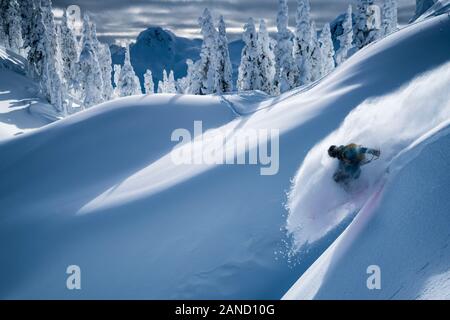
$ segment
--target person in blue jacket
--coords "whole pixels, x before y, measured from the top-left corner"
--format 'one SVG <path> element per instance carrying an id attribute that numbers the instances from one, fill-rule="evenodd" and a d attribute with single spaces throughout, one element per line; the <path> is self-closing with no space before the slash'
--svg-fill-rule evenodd
<path id="1" fill-rule="evenodd" d="M 333 178 L 335 182 L 340 183 L 347 183 L 353 179 L 358 179 L 361 173 L 361 166 L 369 163 L 380 156 L 380 152 L 379 150 L 367 148 L 362 146 L 352 143 L 345 146 L 343 145 L 339 146 L 332 145 L 328 150 L 328 155 L 339 160 L 339 165 L 338 170 L 334 173 Z M 369 155 L 373 157 L 367 156 Z"/>

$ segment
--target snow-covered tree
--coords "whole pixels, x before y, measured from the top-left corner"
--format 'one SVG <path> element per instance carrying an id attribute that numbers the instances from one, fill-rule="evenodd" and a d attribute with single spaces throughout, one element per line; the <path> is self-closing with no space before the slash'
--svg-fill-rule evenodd
<path id="1" fill-rule="evenodd" d="M 174 74 L 172 70 L 170 71 L 169 76 L 164 68 L 163 73 L 163 80 L 158 82 L 158 93 L 177 93 L 176 85 L 174 77 Z"/>
<path id="2" fill-rule="evenodd" d="M 78 48 L 78 44 L 72 30 L 71 29 L 68 24 L 67 16 L 67 12 L 64 11 L 60 27 L 59 48 L 60 46 L 62 69 L 62 75 L 65 82 L 68 88 L 74 88 L 77 76 L 77 72 Z"/>
<path id="3" fill-rule="evenodd" d="M 43 14 L 41 6 L 40 0 L 35 1 L 35 9 L 32 18 L 30 30 L 31 32 L 28 36 L 28 46 L 29 50 L 27 55 L 28 65 L 29 65 L 28 72 L 30 76 L 37 80 L 41 78 L 44 63 L 46 42 L 47 37 L 45 36 L 46 30 L 43 19 Z"/>
<path id="4" fill-rule="evenodd" d="M 257 73 L 256 89 L 260 90 L 269 94 L 277 94 L 274 86 L 275 68 L 275 59 L 273 51 L 271 47 L 270 39 L 268 31 L 264 20 L 262 19 L 260 22 L 259 30 L 257 36 L 258 53 L 257 60 Z"/>
<path id="5" fill-rule="evenodd" d="M 311 76 L 310 81 L 312 82 L 320 79 L 323 73 L 323 60 L 322 53 L 319 42 L 317 36 L 317 31 L 316 24 L 312 20 L 310 29 L 311 33 L 311 40 L 310 47 L 311 51 L 310 55 L 311 71 Z"/>
<path id="6" fill-rule="evenodd" d="M 6 14 L 6 20 L 5 22 L 8 28 L 7 32 L 8 36 L 9 44 L 9 48 L 13 51 L 20 54 L 22 51 L 23 46 L 22 33 L 22 24 L 21 11 L 17 0 L 9 0 L 9 5 Z"/>
<path id="7" fill-rule="evenodd" d="M 160 80 L 158 81 L 157 92 L 158 94 L 165 93 L 164 81 Z"/>
<path id="8" fill-rule="evenodd" d="M 381 31 L 383 35 L 384 36 L 388 35 L 397 30 L 398 28 L 398 7 L 397 0 L 384 0 L 383 9 L 383 18 Z"/>
<path id="9" fill-rule="evenodd" d="M 89 107 L 103 102 L 103 91 L 102 72 L 98 60 L 97 54 L 92 43 L 91 32 L 91 23 L 88 15 L 85 15 L 83 21 L 83 30 L 81 48 L 78 64 L 78 80 L 81 90 L 80 94 L 84 107 Z"/>
<path id="10" fill-rule="evenodd" d="M 158 80 L 158 85 L 157 92 L 160 93 L 167 93 L 166 86 L 168 82 L 168 77 L 166 69 L 163 69 L 163 79 L 159 81 Z"/>
<path id="11" fill-rule="evenodd" d="M 379 22 L 379 18 L 380 11 L 375 10 L 376 6 L 374 6 L 374 0 L 358 0 L 357 5 L 356 20 L 356 24 L 354 30 L 354 38 L 355 46 L 359 49 L 376 40 L 378 36 L 378 27 L 377 22 Z"/>
<path id="12" fill-rule="evenodd" d="M 40 36 L 44 39 L 44 64 L 40 80 L 41 84 L 41 89 L 45 96 L 58 112 L 65 114 L 66 112 L 66 93 L 61 75 L 61 66 L 60 55 L 57 40 L 56 30 L 51 2 L 50 0 L 41 0 L 42 21 L 44 25 L 45 33 Z"/>
<path id="13" fill-rule="evenodd" d="M 5 24 L 6 19 L 6 15 L 7 9 L 8 8 L 3 5 L 7 3 L 6 2 L 5 0 L 0 0 L 0 46 L 5 46 L 3 47 L 8 48 L 9 46 L 8 27 L 6 23 Z"/>
<path id="14" fill-rule="evenodd" d="M 277 92 L 284 92 L 294 87 L 297 79 L 297 69 L 295 65 L 292 53 L 293 51 L 292 34 L 288 28 L 288 9 L 287 0 L 279 0 L 279 8 L 277 18 L 277 42 L 275 47 L 276 67 L 274 85 Z"/>
<path id="15" fill-rule="evenodd" d="M 144 82 L 145 94 L 149 95 L 150 94 L 154 94 L 154 83 L 152 74 L 151 70 L 149 70 L 147 69 L 144 75 Z"/>
<path id="16" fill-rule="evenodd" d="M 217 93 L 224 93 L 233 91 L 232 74 L 232 67 L 229 54 L 228 43 L 226 32 L 226 28 L 223 16 L 220 16 L 218 26 L 217 47 L 217 51 L 215 65 L 215 76 L 214 91 Z"/>
<path id="17" fill-rule="evenodd" d="M 312 72 L 312 53 L 315 46 L 312 40 L 312 36 L 310 12 L 310 0 L 297 0 L 296 25 L 294 44 L 294 58 L 299 71 L 298 85 L 302 85 L 310 83 L 313 77 Z"/>
<path id="18" fill-rule="evenodd" d="M 335 67 L 335 63 L 334 58 L 335 53 L 331 36 L 330 26 L 327 22 L 323 28 L 319 40 L 322 59 L 322 76 L 326 75 L 333 71 Z"/>
<path id="19" fill-rule="evenodd" d="M 3 47 L 9 48 L 9 34 L 8 36 L 9 28 L 7 23 L 8 19 L 7 16 L 9 5 L 9 1 L 7 0 L 0 0 L 0 45 L 5 46 Z"/>
<path id="20" fill-rule="evenodd" d="M 217 31 L 214 26 L 211 14 L 208 9 L 205 9 L 202 15 L 199 19 L 199 24 L 203 38 L 203 42 L 200 54 L 200 60 L 195 65 L 195 69 L 189 90 L 190 93 L 202 95 L 214 93 L 214 86 L 217 45 Z"/>
<path id="21" fill-rule="evenodd" d="M 104 101 L 107 101 L 113 98 L 114 92 L 111 79 L 112 75 L 112 62 L 111 53 L 108 45 L 100 43 L 98 48 L 98 52 L 97 52 L 99 64 L 102 74 L 103 89 L 102 92 Z"/>
<path id="22" fill-rule="evenodd" d="M 30 0 L 18 0 L 19 5 L 20 9 L 21 19 L 21 31 L 23 42 L 23 48 L 25 49 L 29 48 L 30 44 L 30 37 L 32 33 L 33 21 L 33 16 L 36 9 L 36 1 Z"/>
<path id="23" fill-rule="evenodd" d="M 189 93 L 189 89 L 191 85 L 194 72 L 195 66 L 192 60 L 187 58 L 186 62 L 187 68 L 187 72 L 186 76 L 177 80 L 177 91 L 181 93 Z"/>
<path id="24" fill-rule="evenodd" d="M 139 80 L 135 73 L 133 68 L 131 64 L 130 53 L 130 49 L 129 45 L 127 45 L 124 64 L 121 70 L 118 82 L 118 92 L 121 97 L 134 95 L 138 95 L 142 93 Z"/>
<path id="25" fill-rule="evenodd" d="M 169 73 L 169 75 L 168 80 L 166 85 L 166 89 L 168 93 L 173 93 L 173 94 L 177 93 L 176 83 L 173 70 L 172 69 Z"/>
<path id="26" fill-rule="evenodd" d="M 99 52 L 100 48 L 100 42 L 97 37 L 96 25 L 95 22 L 91 21 L 90 20 L 91 26 L 91 33 L 90 35 L 93 47 L 96 52 Z"/>
<path id="27" fill-rule="evenodd" d="M 241 62 L 239 68 L 237 87 L 238 91 L 243 91 L 252 90 L 256 89 L 257 84 L 258 70 L 258 50 L 257 35 L 254 22 L 252 18 L 249 18 L 248 22 L 244 26 L 243 40 L 245 44 L 242 50 L 241 58 Z"/>
<path id="28" fill-rule="evenodd" d="M 342 25 L 343 31 L 342 35 L 338 36 L 338 38 L 340 45 L 339 49 L 336 53 L 336 64 L 339 65 L 345 61 L 348 57 L 350 52 L 353 48 L 353 34 L 352 11 L 352 7 L 353 6 L 349 5 Z"/>
<path id="29" fill-rule="evenodd" d="M 115 64 L 114 67 L 114 94 L 115 96 L 119 96 L 118 90 L 120 74 L 121 72 L 121 65 L 117 64 Z"/>

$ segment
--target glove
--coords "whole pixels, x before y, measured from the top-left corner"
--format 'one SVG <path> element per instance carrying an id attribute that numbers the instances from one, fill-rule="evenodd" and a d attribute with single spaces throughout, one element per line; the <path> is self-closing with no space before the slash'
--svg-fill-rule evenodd
<path id="1" fill-rule="evenodd" d="M 381 153 L 381 151 L 379 150 L 372 150 L 372 154 L 377 157 L 379 157 Z"/>

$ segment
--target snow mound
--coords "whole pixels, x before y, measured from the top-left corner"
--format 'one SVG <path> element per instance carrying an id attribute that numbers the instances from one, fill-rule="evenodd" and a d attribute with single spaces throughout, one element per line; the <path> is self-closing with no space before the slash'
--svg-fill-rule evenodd
<path id="1" fill-rule="evenodd" d="M 294 179 L 287 206 L 289 211 L 286 229 L 294 238 L 295 250 L 320 239 L 340 224 L 347 217 L 358 212 L 367 199 L 374 191 L 374 187 L 387 168 L 391 160 L 413 141 L 423 134 L 450 118 L 450 93 L 447 89 L 450 79 L 450 64 L 446 64 L 415 79 L 409 84 L 395 92 L 383 97 L 366 101 L 349 114 L 339 129 L 331 133 L 309 152 Z M 348 144 L 353 142 L 376 148 L 381 148 L 382 154 L 380 159 L 364 167 L 361 177 L 354 184 L 353 191 L 347 192 L 332 180 L 332 176 L 337 167 L 337 161 L 328 157 L 327 150 L 330 145 Z"/>
<path id="2" fill-rule="evenodd" d="M 395 158 L 389 168 L 389 179 L 386 184 L 381 183 L 352 223 L 312 266 L 301 277 L 285 295 L 283 299 L 450 299 L 450 280 L 448 268 L 450 261 L 450 235 L 448 231 L 450 203 L 448 192 L 450 185 L 450 177 L 448 173 L 450 169 L 450 121 L 446 121 L 415 141 Z M 367 283 L 369 266 L 377 266 L 381 276 L 380 290 L 368 290 Z"/>

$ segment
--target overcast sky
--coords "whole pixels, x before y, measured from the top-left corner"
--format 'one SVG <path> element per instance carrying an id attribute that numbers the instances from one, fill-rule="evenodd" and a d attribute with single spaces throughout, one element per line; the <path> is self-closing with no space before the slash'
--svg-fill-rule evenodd
<path id="1" fill-rule="evenodd" d="M 83 13 L 88 11 L 97 25 L 97 30 L 102 41 L 113 42 L 127 40 L 132 40 L 143 30 L 152 25 L 160 26 L 168 29 L 181 36 L 190 37 L 199 37 L 199 29 L 197 23 L 198 17 L 206 6 L 211 10 L 215 19 L 220 15 L 224 16 L 230 39 L 236 39 L 242 31 L 242 26 L 249 17 L 256 19 L 265 18 L 270 31 L 274 29 L 277 10 L 278 0 L 102 0 L 52 0 L 56 17 L 62 16 L 62 10 L 70 5 L 78 5 Z M 320 28 L 325 22 L 333 20 L 336 16 L 345 11 L 349 3 L 355 3 L 355 0 L 311 0 L 312 17 Z M 399 0 L 399 18 L 400 24 L 405 24 L 413 15 L 416 0 Z M 289 0 L 290 24 L 294 26 L 294 20 L 296 0 Z"/>

